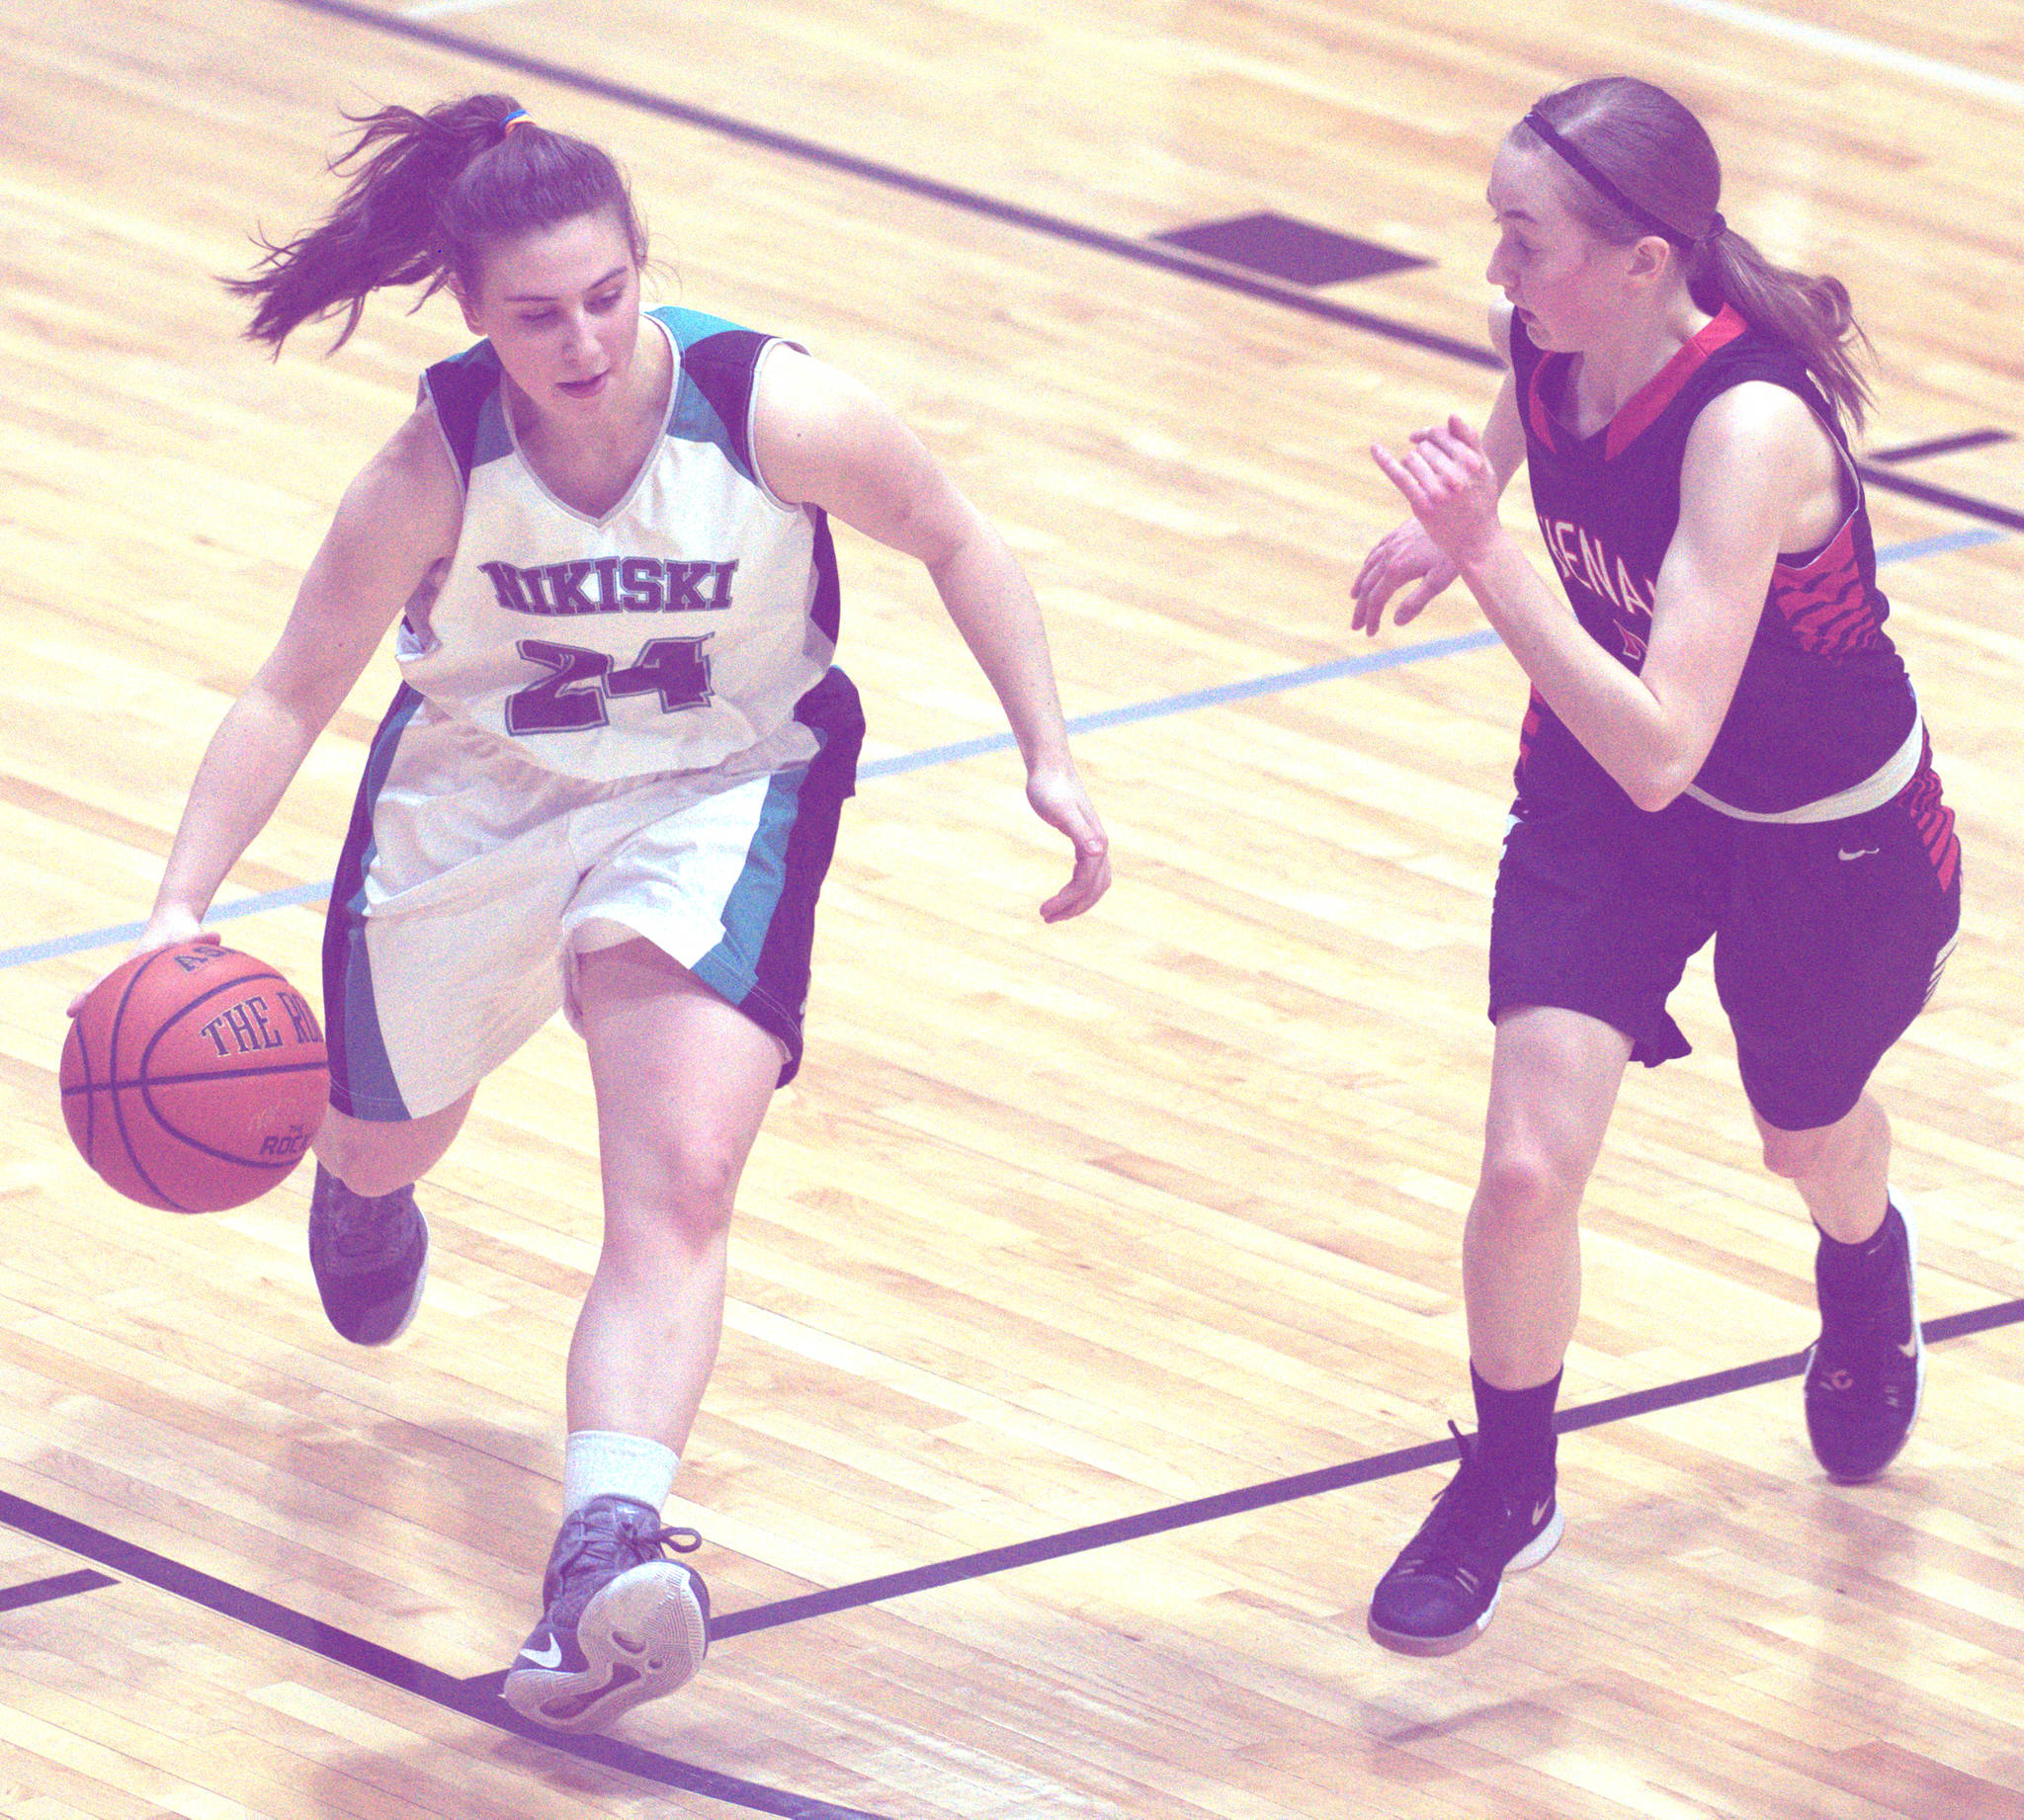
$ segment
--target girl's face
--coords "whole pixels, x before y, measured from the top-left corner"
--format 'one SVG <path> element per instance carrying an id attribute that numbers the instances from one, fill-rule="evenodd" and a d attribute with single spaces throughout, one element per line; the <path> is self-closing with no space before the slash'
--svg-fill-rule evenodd
<path id="1" fill-rule="evenodd" d="M 1567 209 L 1560 195 L 1556 156 L 1547 148 L 1516 144 L 1508 137 L 1493 163 L 1487 197 L 1500 235 L 1484 276 L 1512 301 L 1534 344 L 1547 352 L 1579 352 L 1619 331 L 1637 292 L 1649 289 L 1663 265 L 1667 243 L 1653 235 L 1627 246 L 1613 246 L 1599 239 Z"/>
<path id="2" fill-rule="evenodd" d="M 599 211 L 488 247 L 476 295 L 458 291 L 469 328 L 489 338 L 506 372 L 542 413 L 593 418 L 605 403 L 623 396 L 638 346 L 640 319 L 639 274 L 627 236 L 614 214 Z"/>

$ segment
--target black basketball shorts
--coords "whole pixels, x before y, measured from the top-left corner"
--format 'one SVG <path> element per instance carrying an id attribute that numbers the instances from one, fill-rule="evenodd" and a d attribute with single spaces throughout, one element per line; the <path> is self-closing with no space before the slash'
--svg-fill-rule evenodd
<path id="1" fill-rule="evenodd" d="M 1776 1129 L 1803 1130 L 1833 1123 L 1853 1109 L 1874 1067 L 1929 998 L 1959 926 L 1960 848 L 1929 762 L 1896 799 L 1862 815 L 1816 824 L 1747 823 L 1683 796 L 1656 814 L 1640 810 L 1616 789 L 1547 806 L 1520 803 L 1508 834 L 1496 883 L 1490 943 L 1490 1017 L 1524 1006 L 1564 1007 L 1605 1021 L 1633 1039 L 1633 1057 L 1650 1067 L 1691 1050 L 1665 1006 L 1690 957 L 1713 938 L 1716 984 L 1735 1036 L 1741 1078 L 1752 1108 Z"/>

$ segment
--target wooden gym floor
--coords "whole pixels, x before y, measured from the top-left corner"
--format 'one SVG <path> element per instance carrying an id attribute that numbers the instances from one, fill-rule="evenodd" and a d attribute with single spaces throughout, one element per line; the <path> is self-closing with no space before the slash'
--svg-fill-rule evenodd
<path id="1" fill-rule="evenodd" d="M 1705 1816 L 2024 1816 L 2023 1248 L 2024 777 L 2015 711 L 2024 678 L 2024 368 L 2015 329 L 2024 44 L 2008 5 L 1582 0 L 1548 9 L 1390 0 L 778 0 L 774 2 L 85 0 L 12 10 L 0 66 L 0 824 L 8 857 L 0 1025 L 0 1812 L 20 1820 L 863 1813 L 893 1819 Z M 451 309 L 380 302 L 335 361 L 311 333 L 270 366 L 211 278 L 325 205 L 337 108 L 496 87 L 622 157 L 656 234 L 660 294 L 795 336 L 889 396 L 1015 543 L 1047 607 L 1081 762 L 1116 841 L 1119 884 L 1096 916 L 1050 931 L 1033 914 L 1062 863 L 1026 813 L 989 696 L 910 565 L 847 536 L 844 660 L 866 693 L 874 740 L 823 908 L 806 1071 L 777 1105 L 745 1179 L 725 1347 L 670 1514 L 702 1529 L 721 1631 L 693 1688 L 572 1750 L 508 1730 L 487 1681 L 525 1632 L 555 1516 L 562 1356 L 598 1239 L 588 1085 L 575 1039 L 551 1028 L 486 1087 L 463 1143 L 423 1189 L 438 1244 L 424 1318 L 386 1354 L 350 1351 L 323 1327 L 302 1256 L 303 1176 L 236 1214 L 181 1221 L 120 1202 L 68 1149 L 53 1081 L 66 999 L 112 964 L 143 912 L 203 742 L 263 654 L 343 484 L 405 412 L 417 369 L 464 340 Z M 1670 83 L 1704 112 L 1728 157 L 1727 213 L 1776 256 L 1847 277 L 1884 360 L 1869 470 L 1885 574 L 1968 850 L 1967 929 L 1936 1005 L 1883 1067 L 1937 1337 L 1919 1433 L 1883 1483 L 1836 1490 L 1806 1449 L 1792 1357 L 1813 1335 L 1808 1229 L 1760 1167 L 1705 966 L 1677 1001 L 1698 1053 L 1630 1084 L 1589 1202 L 1586 1308 L 1563 1403 L 1602 1419 L 1561 1446 L 1568 1538 L 1466 1655 L 1427 1664 L 1387 1657 L 1362 1632 L 1367 1592 L 1437 1489 L 1445 1418 L 1468 1415 L 1458 1257 L 1490 1043 L 1481 1004 L 1487 897 L 1523 689 L 1462 598 L 1373 648 L 1348 635 L 1347 580 L 1394 508 L 1364 448 L 1490 395 L 1480 359 L 1485 164 L 1503 128 L 1546 88 L 1618 67 Z M 380 660 L 234 878 L 222 934 L 313 983 L 322 892 L 392 663 Z M 1423 262 L 1318 286 L 1261 277 L 1152 237 L 1267 212 Z"/>

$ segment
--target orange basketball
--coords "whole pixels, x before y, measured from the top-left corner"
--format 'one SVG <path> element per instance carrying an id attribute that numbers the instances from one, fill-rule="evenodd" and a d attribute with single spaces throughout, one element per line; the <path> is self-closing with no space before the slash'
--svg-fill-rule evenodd
<path id="1" fill-rule="evenodd" d="M 324 1038 L 311 1008 L 276 969 L 247 954 L 206 942 L 193 942 L 135 956 L 95 987 L 72 1022 L 59 1065 L 62 1105 L 70 1135 L 89 1165 L 118 1192 L 147 1206 L 185 1212 L 220 1211 L 250 1201 L 288 1175 L 305 1154 L 327 1106 L 328 1074 Z"/>

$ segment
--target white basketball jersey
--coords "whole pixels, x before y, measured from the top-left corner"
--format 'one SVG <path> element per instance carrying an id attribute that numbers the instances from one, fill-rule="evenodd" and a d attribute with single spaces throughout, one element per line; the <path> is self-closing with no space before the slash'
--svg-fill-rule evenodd
<path id="1" fill-rule="evenodd" d="M 666 332 L 676 364 L 664 431 L 626 497 L 601 520 L 579 513 L 550 495 L 517 447 L 498 361 L 488 341 L 430 369 L 422 379 L 464 486 L 464 521 L 449 574 L 429 609 L 403 621 L 396 645 L 405 680 L 438 712 L 509 740 L 514 752 L 550 771 L 596 781 L 718 766 L 741 755 L 765 770 L 807 761 L 817 742 L 795 718 L 796 703 L 829 669 L 838 629 L 838 583 L 826 519 L 818 508 L 785 506 L 760 481 L 750 448 L 753 378 L 772 339 L 689 309 L 648 311 L 646 333 Z"/>

